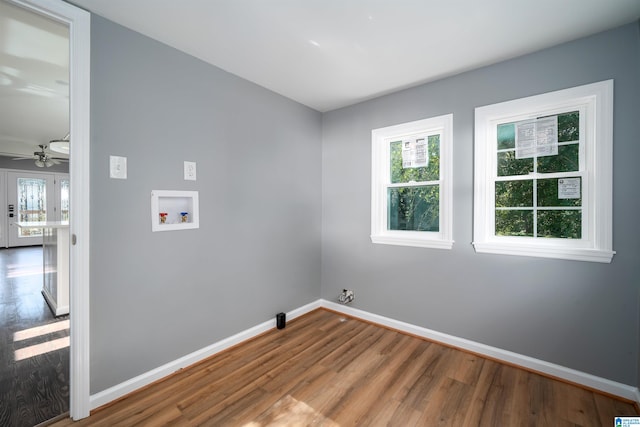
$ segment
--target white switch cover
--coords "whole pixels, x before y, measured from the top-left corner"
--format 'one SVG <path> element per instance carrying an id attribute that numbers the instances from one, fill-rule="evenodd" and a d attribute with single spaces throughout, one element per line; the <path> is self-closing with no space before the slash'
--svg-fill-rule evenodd
<path id="1" fill-rule="evenodd" d="M 195 181 L 196 179 L 196 162 L 194 162 L 184 161 L 184 180 L 191 180 Z"/>
<path id="2" fill-rule="evenodd" d="M 110 156 L 110 178 L 119 179 L 127 179 L 127 158 L 118 156 Z"/>

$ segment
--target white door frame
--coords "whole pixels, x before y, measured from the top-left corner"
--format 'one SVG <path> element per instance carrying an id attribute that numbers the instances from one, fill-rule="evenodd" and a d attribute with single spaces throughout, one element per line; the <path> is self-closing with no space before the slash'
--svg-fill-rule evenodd
<path id="1" fill-rule="evenodd" d="M 70 416 L 75 420 L 89 416 L 90 410 L 89 322 L 90 238 L 90 49 L 90 13 L 72 5 L 59 0 L 9 0 L 9 2 L 68 25 L 70 38 L 70 132 L 72 144 L 70 155 L 70 234 L 72 242 L 70 249 L 70 306 L 72 315 L 70 317 Z"/>
<path id="2" fill-rule="evenodd" d="M 0 220 L 0 248 L 8 248 L 8 222 L 8 200 L 6 188 L 6 182 L 7 174 L 0 171 L 0 189 L 5 189 L 4 191 L 0 190 L 0 216 L 3 220 Z"/>

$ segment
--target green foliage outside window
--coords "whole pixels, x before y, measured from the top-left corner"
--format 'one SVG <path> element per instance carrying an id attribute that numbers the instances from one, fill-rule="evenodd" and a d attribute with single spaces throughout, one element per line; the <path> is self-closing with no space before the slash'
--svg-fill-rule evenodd
<path id="1" fill-rule="evenodd" d="M 539 157 L 537 160 L 537 171 L 541 173 L 566 172 L 577 171 L 579 170 L 579 143 L 564 145 L 558 145 L 558 154 L 555 156 L 549 156 Z"/>
<path id="2" fill-rule="evenodd" d="M 390 161 L 391 183 L 407 183 L 411 181 L 418 182 L 432 181 L 439 180 L 439 175 L 440 157 L 439 148 L 440 134 L 428 136 L 428 151 L 429 157 L 427 166 L 415 168 L 402 168 L 402 141 L 395 141 L 390 143 Z"/>
<path id="3" fill-rule="evenodd" d="M 430 184 L 420 186 L 392 187 L 387 189 L 388 223 L 388 230 L 417 231 L 439 231 L 439 184 Z M 390 143 L 390 180 L 392 184 L 405 183 L 419 183 L 439 180 L 440 156 L 440 134 L 428 136 L 428 161 L 427 166 L 414 168 L 402 168 L 402 141 L 395 141 Z"/>
<path id="4" fill-rule="evenodd" d="M 417 231 L 439 231 L 439 185 L 431 185 L 433 186 L 403 187 L 388 188 L 388 230 L 394 230 Z"/>
<path id="5" fill-rule="evenodd" d="M 502 181 L 496 182 L 496 207 L 532 207 L 533 203 L 533 189 L 532 180 L 523 180 L 519 181 Z"/>
<path id="6" fill-rule="evenodd" d="M 558 115 L 558 143 L 564 142 L 577 141 L 579 140 L 579 111 L 570 112 Z"/>
<path id="7" fill-rule="evenodd" d="M 497 210 L 495 219 L 496 225 L 496 234 L 508 236 L 516 236 L 533 237 L 533 210 Z"/>
<path id="8" fill-rule="evenodd" d="M 498 176 L 508 176 L 525 175 L 533 171 L 533 158 L 516 159 L 515 154 L 515 150 L 511 150 L 509 151 L 501 152 L 497 153 L 498 159 L 497 163 L 498 167 Z"/>
<path id="9" fill-rule="evenodd" d="M 574 198 L 558 198 L 558 178 L 538 178 L 513 180 L 495 182 L 495 235 L 579 239 L 582 235 L 582 197 Z M 567 173 L 566 178 L 580 178 L 569 174 L 580 170 L 579 111 L 558 114 L 558 155 L 519 159 L 515 158 L 515 136 L 516 122 L 497 125 L 497 177 L 528 175 L 533 172 L 544 173 Z M 571 206 L 575 209 L 565 209 Z"/>
<path id="10" fill-rule="evenodd" d="M 581 228 L 581 218 L 582 212 L 579 210 L 548 210 L 543 211 L 538 211 L 537 222 L 537 231 L 538 237 L 569 238 L 580 238 L 582 233 Z"/>

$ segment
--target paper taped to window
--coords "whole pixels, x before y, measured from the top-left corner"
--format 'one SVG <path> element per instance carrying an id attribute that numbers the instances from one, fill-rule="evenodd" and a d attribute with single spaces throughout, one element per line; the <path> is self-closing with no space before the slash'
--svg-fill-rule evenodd
<path id="1" fill-rule="evenodd" d="M 426 138 L 416 138 L 418 139 L 403 140 L 402 144 L 402 154 L 403 168 L 415 168 L 428 166 L 428 147 Z"/>

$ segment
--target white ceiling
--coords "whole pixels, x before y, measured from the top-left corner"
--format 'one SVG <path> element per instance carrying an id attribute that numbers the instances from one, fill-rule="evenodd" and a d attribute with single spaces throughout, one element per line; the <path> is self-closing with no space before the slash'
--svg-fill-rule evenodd
<path id="1" fill-rule="evenodd" d="M 322 112 L 531 52 L 635 21 L 640 17 L 640 0 L 268 0 L 71 0 L 76 4 L 109 19 Z"/>
<path id="2" fill-rule="evenodd" d="M 63 138 L 69 130 L 69 53 L 68 30 L 66 26 L 26 11 L 16 6 L 0 1 L 0 153 L 33 155 L 39 144 L 47 144 L 49 140 Z"/>
<path id="3" fill-rule="evenodd" d="M 640 16 L 640 0 L 280 0 L 70 0 L 75 4 L 322 112 L 342 107 L 381 95 L 541 49 L 638 20 Z M 63 137 L 68 131 L 68 29 L 64 26 L 0 1 L 0 153 L 32 154 L 39 144 Z"/>

